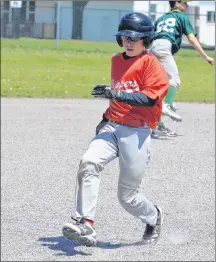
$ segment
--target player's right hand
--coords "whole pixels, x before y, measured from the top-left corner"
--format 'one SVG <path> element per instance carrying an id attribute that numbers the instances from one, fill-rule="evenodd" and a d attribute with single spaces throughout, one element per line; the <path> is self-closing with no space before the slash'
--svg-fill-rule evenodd
<path id="1" fill-rule="evenodd" d="M 95 97 L 104 98 L 106 98 L 105 91 L 106 89 L 110 89 L 110 86 L 103 84 L 99 84 L 95 86 L 92 91 L 91 94 L 92 95 Z"/>

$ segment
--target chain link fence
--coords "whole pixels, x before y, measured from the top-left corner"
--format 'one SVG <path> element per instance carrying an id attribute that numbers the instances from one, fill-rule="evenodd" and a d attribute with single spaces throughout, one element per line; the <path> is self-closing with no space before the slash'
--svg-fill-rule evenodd
<path id="1" fill-rule="evenodd" d="M 88 1 L 22 1 L 22 6 L 19 8 L 12 8 L 10 1 L 1 1 L 1 37 L 8 38 L 14 38 L 27 37 L 45 39 L 55 39 L 57 47 L 59 44 L 61 39 L 79 39 L 91 41 L 115 41 L 115 34 L 121 17 L 132 10 L 99 9 L 101 1 L 97 1 L 99 7 L 95 8 L 88 8 Z M 191 22 L 198 34 L 199 39 L 201 43 L 207 46 L 215 46 L 215 11 L 209 11 L 205 14 L 199 14 L 199 7 L 190 7 L 188 14 Z M 153 21 L 154 21 L 165 12 L 156 12 L 156 6 L 153 4 L 143 12 L 151 17 Z M 183 43 L 187 43 L 187 39 L 183 38 Z M 211 38 L 211 40 L 206 41 Z"/>

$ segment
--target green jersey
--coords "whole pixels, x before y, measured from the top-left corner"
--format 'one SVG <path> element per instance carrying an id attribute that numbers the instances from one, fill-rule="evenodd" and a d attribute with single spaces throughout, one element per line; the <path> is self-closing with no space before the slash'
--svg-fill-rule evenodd
<path id="1" fill-rule="evenodd" d="M 192 33 L 196 36 L 195 30 L 194 29 L 185 13 L 175 10 L 167 13 L 166 13 L 155 21 L 155 35 L 154 39 L 168 39 L 172 44 L 172 54 L 177 53 L 180 48 L 183 34 L 186 35 Z"/>

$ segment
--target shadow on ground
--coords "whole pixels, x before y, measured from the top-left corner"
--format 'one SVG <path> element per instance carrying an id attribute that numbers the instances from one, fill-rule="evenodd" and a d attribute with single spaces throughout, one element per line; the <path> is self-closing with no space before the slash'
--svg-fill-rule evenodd
<path id="1" fill-rule="evenodd" d="M 79 255 L 88 256 L 92 255 L 91 253 L 92 249 L 90 248 L 89 247 L 89 252 L 81 251 L 76 249 L 81 246 L 80 245 L 75 243 L 75 242 L 68 240 L 63 236 L 58 236 L 60 237 L 47 237 L 39 238 L 39 241 L 42 242 L 41 245 L 47 247 L 52 250 L 57 251 L 61 251 L 61 253 L 58 253 L 57 256 L 70 256 Z M 121 243 L 113 244 L 109 242 L 107 242 L 97 241 L 96 247 L 98 248 L 105 249 L 115 249 L 123 247 L 144 245 L 142 241 L 139 241 L 131 243 Z M 88 249 L 87 246 L 86 249 Z"/>

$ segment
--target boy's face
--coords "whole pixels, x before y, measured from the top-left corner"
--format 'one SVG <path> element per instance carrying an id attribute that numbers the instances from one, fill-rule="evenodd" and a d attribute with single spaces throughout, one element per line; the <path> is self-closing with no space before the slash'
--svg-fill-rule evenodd
<path id="1" fill-rule="evenodd" d="M 189 6 L 188 6 L 187 2 L 179 2 L 181 3 L 177 2 L 176 1 L 176 5 L 179 11 L 184 12 L 186 12 Z"/>
<path id="2" fill-rule="evenodd" d="M 123 49 L 124 48 L 127 55 L 131 57 L 134 56 L 140 55 L 145 49 L 145 48 L 143 44 L 143 39 L 139 38 L 133 38 L 121 36 L 122 41 L 123 45 Z"/>

